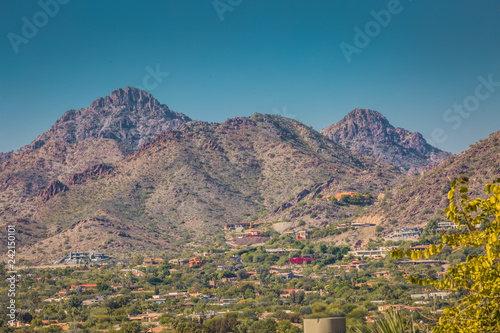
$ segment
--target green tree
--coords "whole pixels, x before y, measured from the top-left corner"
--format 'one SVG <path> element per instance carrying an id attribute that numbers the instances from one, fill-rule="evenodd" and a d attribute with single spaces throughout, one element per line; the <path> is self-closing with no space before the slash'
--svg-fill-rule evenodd
<path id="1" fill-rule="evenodd" d="M 259 320 L 254 322 L 251 327 L 250 332 L 255 333 L 276 333 L 278 326 L 276 322 L 272 319 L 268 318 L 264 320 Z"/>
<path id="2" fill-rule="evenodd" d="M 141 324 L 138 322 L 126 322 L 122 324 L 122 326 L 120 332 L 125 333 L 140 333 L 141 331 Z"/>
<path id="3" fill-rule="evenodd" d="M 71 308 L 77 308 L 82 306 L 82 302 L 77 296 L 73 296 L 69 299 L 68 304 Z"/>
<path id="4" fill-rule="evenodd" d="M 468 194 L 468 180 L 465 176 L 452 182 L 448 197 L 450 205 L 445 211 L 449 220 L 457 224 L 458 230 L 450 235 L 443 235 L 441 244 L 437 247 L 433 245 L 425 251 L 409 251 L 393 250 L 392 255 L 393 259 L 404 255 L 416 260 L 424 256 L 436 255 L 446 246 L 457 248 L 481 248 L 482 252 L 468 255 L 465 262 L 450 267 L 442 280 L 424 279 L 413 276 L 406 276 L 410 282 L 424 286 L 432 285 L 439 290 L 454 292 L 462 296 L 457 305 L 444 310 L 444 314 L 439 320 L 439 325 L 433 328 L 433 332 L 500 332 L 500 267 L 499 263 L 500 255 L 500 241 L 498 237 L 500 230 L 500 178 L 495 180 L 492 184 L 486 184 L 485 191 L 488 197 L 484 199 L 479 198 L 471 200 Z"/>

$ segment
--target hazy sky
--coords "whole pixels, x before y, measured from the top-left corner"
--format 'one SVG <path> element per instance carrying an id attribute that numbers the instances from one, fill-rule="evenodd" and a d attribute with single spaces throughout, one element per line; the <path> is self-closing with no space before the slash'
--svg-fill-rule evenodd
<path id="1" fill-rule="evenodd" d="M 47 130 L 65 111 L 89 106 L 92 101 L 120 87 L 140 86 L 151 93 L 162 103 L 197 120 L 219 122 L 235 116 L 248 116 L 254 113 L 278 113 L 301 121 L 319 130 L 339 120 L 356 107 L 375 109 L 386 116 L 393 125 L 421 132 L 428 141 L 442 149 L 457 153 L 500 129 L 500 3 L 496 0 L 400 0 L 305 1 L 301 0 L 139 1 L 110 1 L 43 0 L 39 1 L 2 1 L 0 5 L 0 151 L 16 150 Z"/>

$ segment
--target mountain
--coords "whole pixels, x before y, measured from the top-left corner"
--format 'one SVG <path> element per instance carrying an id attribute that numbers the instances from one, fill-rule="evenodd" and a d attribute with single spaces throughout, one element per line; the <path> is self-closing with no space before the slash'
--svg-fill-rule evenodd
<path id="1" fill-rule="evenodd" d="M 333 141 L 364 154 L 369 154 L 391 163 L 399 168 L 404 172 L 417 173 L 421 173 L 431 166 L 436 165 L 449 158 L 451 154 L 430 146 L 419 132 L 414 133 L 402 128 L 392 126 L 386 118 L 378 112 L 372 110 L 359 108 L 354 110 L 344 117 L 341 121 L 322 130 L 321 133 L 325 135 Z"/>
<path id="2" fill-rule="evenodd" d="M 46 142 L 53 140 L 75 143 L 90 138 L 105 138 L 112 139 L 121 144 L 127 152 L 135 151 L 143 144 L 158 134 L 167 130 L 178 128 L 182 124 L 192 119 L 180 113 L 173 112 L 165 105 L 160 103 L 148 92 L 132 87 L 114 90 L 109 96 L 97 98 L 89 107 L 78 110 L 68 110 L 49 130 L 38 137 L 28 146 L 32 149 L 40 148 Z"/>
<path id="3" fill-rule="evenodd" d="M 471 192 L 470 198 L 485 196 L 484 187 L 486 183 L 500 177 L 500 166 L 498 162 L 500 158 L 500 132 L 492 133 L 488 138 L 477 143 L 467 150 L 450 158 L 422 176 L 416 179 L 408 178 L 404 181 L 385 193 L 385 198 L 381 200 L 379 213 L 384 215 L 384 220 L 392 225 L 392 228 L 415 225 L 425 225 L 429 220 L 434 218 L 446 220 L 443 210 L 448 207 L 449 203 L 447 196 L 451 181 L 463 175 L 470 179 L 469 188 Z"/>
<path id="4" fill-rule="evenodd" d="M 50 262 L 68 251 L 87 250 L 102 251 L 124 258 L 132 252 L 157 253 L 208 244 L 222 229 L 222 224 L 244 221 L 278 222 L 286 215 L 293 223 L 302 220 L 311 225 L 327 224 L 351 212 L 315 195 L 319 191 L 335 193 L 345 191 L 371 192 L 375 196 L 399 182 L 402 175 L 396 168 L 382 161 L 350 151 L 300 122 L 274 115 L 255 114 L 250 117 L 237 117 L 222 123 L 210 123 L 195 121 L 182 124 L 177 130 L 167 130 L 144 144 L 135 152 L 125 157 L 120 154 L 119 143 L 113 139 L 91 138 L 73 143 L 49 139 L 43 146 L 15 156 L 0 163 L 0 219 L 6 223 L 18 223 L 21 231 L 18 257 L 26 260 Z M 291 207 L 306 196 L 318 204 Z"/>

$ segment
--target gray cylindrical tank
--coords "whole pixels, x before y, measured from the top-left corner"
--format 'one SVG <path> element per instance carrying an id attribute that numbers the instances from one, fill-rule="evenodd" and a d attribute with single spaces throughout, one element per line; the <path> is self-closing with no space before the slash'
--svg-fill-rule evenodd
<path id="1" fill-rule="evenodd" d="M 346 318 L 322 318 L 320 319 L 304 319 L 304 333 L 346 333 L 347 329 L 346 328 Z"/>

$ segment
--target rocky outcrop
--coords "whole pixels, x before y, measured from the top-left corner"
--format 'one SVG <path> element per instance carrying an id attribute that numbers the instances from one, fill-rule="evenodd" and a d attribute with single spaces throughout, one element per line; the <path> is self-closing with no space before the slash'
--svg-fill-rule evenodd
<path id="1" fill-rule="evenodd" d="M 39 195 L 43 202 L 45 202 L 59 193 L 68 191 L 69 189 L 67 186 L 58 180 L 53 180 L 46 189 L 42 191 Z"/>
<path id="2" fill-rule="evenodd" d="M 80 184 L 86 181 L 91 178 L 99 178 L 104 175 L 110 174 L 114 168 L 103 163 L 97 164 L 93 166 L 81 173 L 76 173 L 69 177 L 65 182 L 69 185 Z"/>
<path id="3" fill-rule="evenodd" d="M 402 172 L 421 173 L 432 166 L 440 163 L 449 158 L 451 154 L 440 150 L 428 144 L 421 134 L 417 132 L 413 133 L 405 129 L 393 127 L 383 115 L 376 111 L 365 109 L 356 109 L 347 115 L 339 122 L 324 129 L 321 132 L 333 141 L 354 150 L 364 154 L 369 154 L 386 161 L 398 167 Z"/>
<path id="4" fill-rule="evenodd" d="M 216 142 L 212 140 L 208 140 L 203 146 L 204 149 L 206 150 L 217 151 L 222 152 L 223 150 Z"/>

